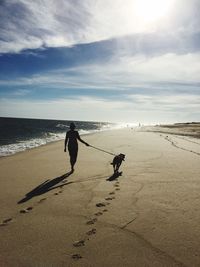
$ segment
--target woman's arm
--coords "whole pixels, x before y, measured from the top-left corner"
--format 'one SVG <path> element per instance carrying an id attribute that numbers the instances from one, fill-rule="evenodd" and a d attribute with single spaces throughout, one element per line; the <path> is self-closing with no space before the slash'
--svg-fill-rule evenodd
<path id="1" fill-rule="evenodd" d="M 66 133 L 66 135 L 64 145 L 64 152 L 66 152 L 66 148 L 68 140 L 68 133 Z"/>
<path id="2" fill-rule="evenodd" d="M 90 145 L 80 138 L 80 136 L 78 132 L 77 133 L 77 139 L 81 142 L 85 144 L 86 146 L 90 146 Z"/>

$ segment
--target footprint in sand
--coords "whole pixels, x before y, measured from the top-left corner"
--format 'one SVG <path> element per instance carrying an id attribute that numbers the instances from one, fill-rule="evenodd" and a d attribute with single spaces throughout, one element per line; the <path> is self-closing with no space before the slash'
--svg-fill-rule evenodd
<path id="1" fill-rule="evenodd" d="M 115 192 L 110 192 L 109 195 L 111 195 L 115 194 Z"/>
<path id="2" fill-rule="evenodd" d="M 74 260 L 78 260 L 82 258 L 83 257 L 79 254 L 74 254 L 71 256 Z"/>
<path id="3" fill-rule="evenodd" d="M 104 208 L 103 212 L 107 212 L 109 210 L 105 209 Z"/>
<path id="4" fill-rule="evenodd" d="M 30 207 L 20 210 L 20 213 L 27 213 L 33 209 L 33 207 Z"/>
<path id="5" fill-rule="evenodd" d="M 98 216 L 100 216 L 104 214 L 102 212 L 98 212 L 93 215 Z"/>
<path id="6" fill-rule="evenodd" d="M 85 241 L 83 240 L 79 240 L 81 241 L 75 241 L 73 244 L 74 247 L 78 247 L 85 246 Z"/>
<path id="7" fill-rule="evenodd" d="M 46 200 L 46 198 L 43 198 L 39 200 L 38 203 L 40 203 Z"/>
<path id="8" fill-rule="evenodd" d="M 115 184 L 114 187 L 119 187 L 119 184 Z"/>
<path id="9" fill-rule="evenodd" d="M 93 235 L 96 234 L 96 229 L 94 228 L 92 229 L 85 234 L 89 235 Z"/>
<path id="10" fill-rule="evenodd" d="M 102 202 L 101 203 L 97 203 L 96 206 L 98 207 L 102 207 L 106 206 L 106 204 Z"/>
<path id="11" fill-rule="evenodd" d="M 97 220 L 97 218 L 93 218 L 95 219 L 90 220 L 87 222 L 85 223 L 88 225 L 94 224 Z"/>
<path id="12" fill-rule="evenodd" d="M 121 189 L 119 188 L 114 189 L 117 191 L 118 191 Z"/>
<path id="13" fill-rule="evenodd" d="M 108 201 L 110 200 L 113 200 L 115 198 L 113 197 L 108 197 L 104 199 Z"/>
<path id="14" fill-rule="evenodd" d="M 8 219 L 3 220 L 1 224 L 0 225 L 1 226 L 7 226 L 10 221 L 12 221 L 12 218 L 8 218 Z"/>
<path id="15" fill-rule="evenodd" d="M 60 193 L 56 192 L 58 193 L 54 193 L 54 195 L 58 195 Z"/>

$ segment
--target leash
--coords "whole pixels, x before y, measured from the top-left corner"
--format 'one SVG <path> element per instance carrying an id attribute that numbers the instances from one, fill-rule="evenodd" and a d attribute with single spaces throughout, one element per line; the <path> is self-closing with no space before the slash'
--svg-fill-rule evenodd
<path id="1" fill-rule="evenodd" d="M 89 146 L 95 149 L 103 152 L 111 155 L 116 156 L 115 154 L 104 150 L 93 146 L 91 145 Z"/>

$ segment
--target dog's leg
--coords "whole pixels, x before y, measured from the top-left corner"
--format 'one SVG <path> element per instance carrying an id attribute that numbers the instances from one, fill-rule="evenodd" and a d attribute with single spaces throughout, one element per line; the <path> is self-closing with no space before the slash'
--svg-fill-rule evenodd
<path id="1" fill-rule="evenodd" d="M 116 172 L 118 172 L 119 168 L 119 164 L 117 162 L 116 167 Z"/>

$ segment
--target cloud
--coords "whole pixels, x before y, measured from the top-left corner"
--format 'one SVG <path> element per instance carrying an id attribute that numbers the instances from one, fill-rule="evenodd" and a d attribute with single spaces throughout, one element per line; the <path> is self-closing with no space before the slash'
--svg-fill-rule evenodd
<path id="1" fill-rule="evenodd" d="M 37 0 L 33 1 L 23 0 L 6 0 L 1 2 L 0 15 L 1 34 L 0 32 L 0 53 L 17 53 L 25 49 L 34 49 L 44 47 L 52 47 L 71 46 L 83 43 L 90 43 L 105 40 L 130 34 L 161 30 L 168 32 L 173 29 L 177 33 L 183 29 L 188 32 L 192 32 L 196 31 L 199 21 L 198 16 L 193 16 L 198 9 L 198 1 L 194 0 L 190 1 L 182 0 L 172 0 L 171 14 L 168 18 L 164 18 L 151 23 L 145 23 L 138 15 L 136 11 L 136 6 L 137 0 L 126 0 L 126 3 L 122 0 L 83 0 L 55 0 Z M 169 24 L 172 20 L 173 25 Z M 180 8 L 182 13 L 179 14 Z"/>
<path id="2" fill-rule="evenodd" d="M 58 46 L 69 46 L 75 43 L 73 41 L 80 42 L 82 33 L 84 33 L 84 29 L 88 23 L 88 12 L 82 1 L 76 0 L 72 4 L 68 1 L 61 0 L 55 1 L 50 1 L 46 0 L 42 1 L 37 0 L 33 1 L 22 0 L 16 1 L 8 1 L 10 0 L 2 2 L 1 7 L 1 23 L 3 30 L 1 34 L 1 52 L 18 52 L 24 49 L 33 49 L 45 46 L 57 47 Z"/>
<path id="3" fill-rule="evenodd" d="M 186 121 L 187 120 L 199 120 L 200 116 L 199 110 L 200 102 L 200 95 L 199 88 L 200 80 L 199 76 L 200 70 L 200 53 L 192 53 L 176 55 L 172 53 L 150 57 L 142 55 L 114 57 L 110 61 L 99 64 L 92 63 L 65 69 L 60 69 L 34 75 L 28 78 L 21 78 L 9 81 L 5 80 L 0 82 L 0 85 L 5 88 L 8 87 L 10 93 L 4 94 L 0 104 L 0 110 L 1 116 L 8 116 L 44 118 L 87 120 L 114 121 L 127 121 L 149 123 Z"/>
<path id="4" fill-rule="evenodd" d="M 19 89 L 17 90 L 13 92 L 12 91 L 12 96 L 19 96 L 20 97 L 28 95 L 31 91 L 26 89 Z"/>
<path id="5" fill-rule="evenodd" d="M 194 110 L 198 111 L 200 104 L 200 95 L 198 94 L 193 94 L 177 93 L 170 95 L 172 94 L 164 93 L 158 93 L 157 95 L 153 95 L 153 97 L 151 94 L 145 95 L 141 95 L 137 94 L 128 96 L 128 99 L 132 101 L 137 109 L 141 110 L 155 110 L 172 112 L 172 111 L 176 112 L 180 111 L 185 113 L 186 112 L 193 112 Z"/>
<path id="6" fill-rule="evenodd" d="M 167 54 L 153 57 L 137 56 L 133 58 L 128 57 L 122 59 L 122 67 L 124 66 L 128 72 L 133 74 L 141 80 L 145 79 L 147 81 L 178 81 L 187 82 L 192 81 L 199 82 L 200 80 L 199 76 L 200 66 L 200 53 L 196 53 L 192 54 L 190 53 L 183 55 L 170 54 Z"/>
<path id="7" fill-rule="evenodd" d="M 104 91 L 107 90 L 122 90 L 134 88 L 146 88 L 159 90 L 166 89 L 164 90 L 170 89 L 177 90 L 181 88 L 191 90 L 199 87 L 200 79 L 200 53 L 191 53 L 178 55 L 170 53 L 151 57 L 143 55 L 129 56 L 122 56 L 117 58 L 113 58 L 107 62 L 99 63 L 100 64 L 92 63 L 86 64 L 70 68 L 54 70 L 34 75 L 27 78 L 19 78 L 15 80 L 0 80 L 0 86 L 21 86 L 47 88 L 67 90 L 70 89 L 100 89 Z"/>
<path id="8" fill-rule="evenodd" d="M 133 95 L 128 98 L 130 99 L 111 100 L 93 97 L 79 97 L 72 99 L 60 99 L 48 101 L 34 100 L 0 99 L 0 111 L 2 116 L 21 117 L 35 118 L 58 119 L 106 121 L 119 122 L 133 122 L 137 123 L 140 122 L 144 123 L 177 122 L 186 121 L 186 119 L 198 120 L 200 115 L 198 107 L 200 100 L 199 96 L 193 96 L 183 95 L 176 95 L 175 98 L 174 103 L 171 104 L 172 97 L 165 95 L 165 102 L 159 96 L 153 97 L 149 95 Z M 169 107 L 169 105 L 173 105 L 173 108 Z M 183 105 L 188 105 L 183 107 Z"/>

